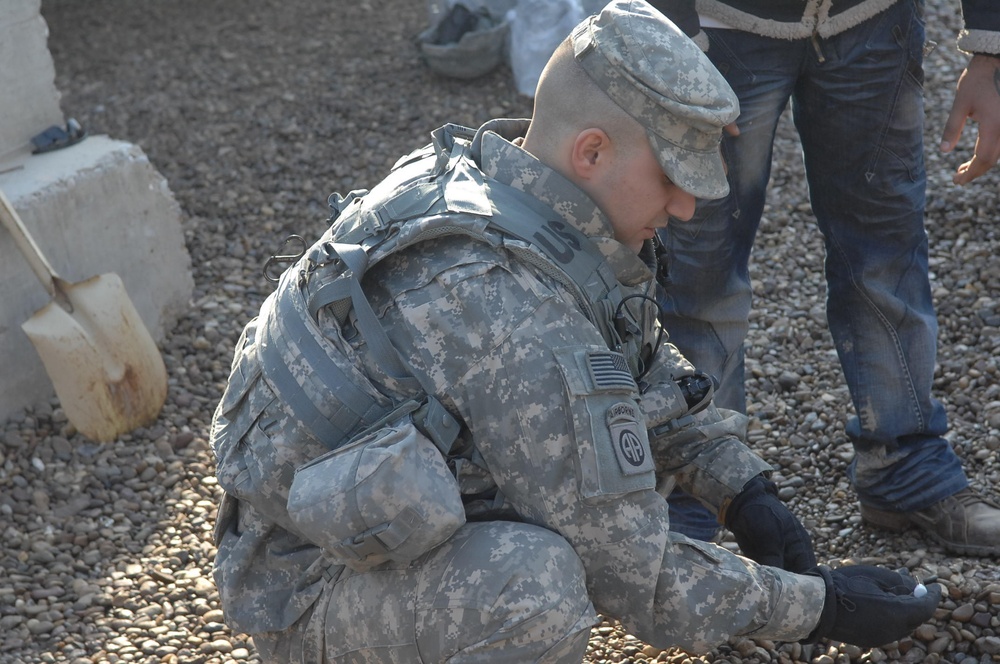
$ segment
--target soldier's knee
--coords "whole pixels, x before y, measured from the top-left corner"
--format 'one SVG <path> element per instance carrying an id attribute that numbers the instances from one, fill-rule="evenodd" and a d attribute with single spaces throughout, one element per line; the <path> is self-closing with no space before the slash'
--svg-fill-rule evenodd
<path id="1" fill-rule="evenodd" d="M 569 543 L 557 534 L 542 529 L 538 529 L 522 546 L 513 548 L 510 553 L 509 577 L 498 599 L 497 610 L 509 610 L 513 612 L 525 612 L 527 606 L 532 605 L 540 612 L 563 606 L 569 603 L 579 606 L 589 602 L 586 591 L 586 582 L 583 564 Z"/>
<path id="2" fill-rule="evenodd" d="M 508 643 L 533 643 L 540 661 L 580 661 L 585 651 L 590 628 L 597 620 L 587 592 L 583 563 L 568 542 L 560 536 L 547 530 L 530 526 L 521 526 L 522 543 L 510 547 L 507 579 L 491 610 L 493 620 Z"/>
<path id="3" fill-rule="evenodd" d="M 584 654 L 591 626 L 596 623 L 596 614 L 587 594 L 583 563 L 566 540 L 551 531 L 524 524 L 474 524 L 484 528 L 462 548 L 468 583 L 478 587 L 464 590 L 476 596 L 480 608 L 477 619 L 467 611 L 462 612 L 462 621 L 473 621 L 466 633 L 479 632 L 481 640 L 463 645 L 459 650 L 465 655 L 480 652 L 501 652 L 508 658 L 501 661 L 580 662 Z"/>

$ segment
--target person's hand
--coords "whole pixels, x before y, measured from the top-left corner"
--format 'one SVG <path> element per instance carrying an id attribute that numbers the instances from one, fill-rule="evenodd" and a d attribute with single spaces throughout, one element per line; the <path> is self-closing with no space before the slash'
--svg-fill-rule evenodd
<path id="1" fill-rule="evenodd" d="M 1000 56 L 974 55 L 959 80 L 953 104 L 944 128 L 940 149 L 947 154 L 953 150 L 962 132 L 966 119 L 972 119 L 978 123 L 978 133 L 972 158 L 958 166 L 952 181 L 958 185 L 964 185 L 990 170 L 1000 158 Z"/>
<path id="2" fill-rule="evenodd" d="M 917 627 L 931 618 L 941 598 L 941 588 L 936 583 L 926 587 L 926 594 L 919 597 L 913 594 L 918 582 L 904 570 L 898 571 L 867 565 L 857 565 L 831 569 L 825 566 L 818 566 L 806 574 L 822 577 L 826 585 L 826 599 L 820 620 L 815 630 L 804 642 L 812 643 L 821 638 L 828 638 L 866 648 L 887 644 L 909 635 Z"/>
<path id="3" fill-rule="evenodd" d="M 778 497 L 776 484 L 759 475 L 748 482 L 743 489 L 731 502 L 725 512 L 725 524 L 733 534 L 744 555 L 761 564 L 777 567 L 794 572 L 801 572 L 815 567 L 817 563 L 809 535 L 800 522 Z"/>

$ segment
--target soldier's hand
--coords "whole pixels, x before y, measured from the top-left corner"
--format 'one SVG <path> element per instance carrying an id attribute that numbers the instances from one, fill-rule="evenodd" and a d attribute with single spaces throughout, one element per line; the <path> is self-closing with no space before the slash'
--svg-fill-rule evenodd
<path id="1" fill-rule="evenodd" d="M 743 554 L 761 564 L 772 566 L 799 573 L 815 567 L 817 563 L 809 535 L 801 523 L 778 497 L 776 484 L 759 475 L 748 482 L 742 491 L 732 500 L 725 513 L 725 524 L 732 532 Z"/>
<path id="2" fill-rule="evenodd" d="M 859 565 L 832 569 L 821 565 L 806 573 L 822 577 L 826 584 L 827 596 L 819 623 L 806 642 L 814 642 L 821 638 L 827 638 L 867 648 L 887 644 L 911 634 L 914 629 L 931 618 L 941 598 L 941 587 L 936 584 L 929 585 L 922 596 L 913 595 L 918 582 L 904 570 L 898 571 L 867 565 Z"/>

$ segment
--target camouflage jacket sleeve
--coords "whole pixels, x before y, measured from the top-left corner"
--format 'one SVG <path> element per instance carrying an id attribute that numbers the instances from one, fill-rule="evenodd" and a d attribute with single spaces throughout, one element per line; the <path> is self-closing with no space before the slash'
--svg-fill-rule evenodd
<path id="1" fill-rule="evenodd" d="M 391 299 L 383 321 L 395 345 L 411 362 L 412 368 L 464 422 L 470 455 L 520 519 L 558 531 L 572 544 L 586 567 L 590 596 L 598 611 L 617 618 L 634 634 L 652 644 L 704 651 L 739 633 L 788 641 L 805 638 L 818 622 L 825 595 L 822 580 L 758 565 L 714 545 L 698 543 L 668 532 L 666 502 L 654 489 L 656 480 L 637 388 L 620 358 L 608 350 L 597 331 L 560 288 L 522 263 L 510 263 L 498 251 L 495 258 L 431 273 L 426 267 L 447 254 L 467 251 L 451 244 L 460 240 L 446 239 L 427 243 L 380 273 L 381 283 Z"/>
<path id="2" fill-rule="evenodd" d="M 739 412 L 716 408 L 708 396 L 704 403 L 696 404 L 690 413 L 682 413 L 680 417 L 671 416 L 677 411 L 676 380 L 694 374 L 694 369 L 672 344 L 663 343 L 654 366 L 645 379 L 649 384 L 641 396 L 652 452 L 665 496 L 675 482 L 717 513 L 755 476 L 772 470 L 768 464 L 744 444 L 747 418 Z"/>

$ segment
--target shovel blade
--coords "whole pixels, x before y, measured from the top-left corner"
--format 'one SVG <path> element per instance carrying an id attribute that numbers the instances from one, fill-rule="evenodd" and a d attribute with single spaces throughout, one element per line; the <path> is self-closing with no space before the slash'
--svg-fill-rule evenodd
<path id="1" fill-rule="evenodd" d="M 156 419 L 166 399 L 167 375 L 161 354 L 126 292 L 120 278 L 114 274 L 105 274 L 65 287 L 65 293 L 72 306 L 72 313 L 53 301 L 37 312 L 21 326 L 33 343 L 45 367 L 68 419 L 85 436 L 97 441 L 108 441 Z"/>

